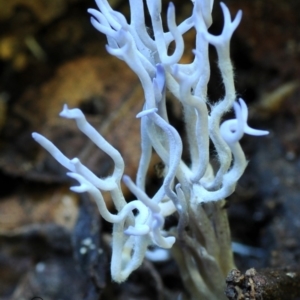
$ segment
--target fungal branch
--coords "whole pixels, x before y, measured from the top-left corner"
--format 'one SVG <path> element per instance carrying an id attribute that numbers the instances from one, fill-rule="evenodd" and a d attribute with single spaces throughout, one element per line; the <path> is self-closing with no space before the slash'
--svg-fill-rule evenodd
<path id="1" fill-rule="evenodd" d="M 136 269 L 140 266 L 149 246 L 154 245 L 164 249 L 176 248 L 175 237 L 184 242 L 193 259 L 184 258 L 177 248 L 174 252 L 175 257 L 182 268 L 190 272 L 186 284 L 193 284 L 189 292 L 205 299 L 222 299 L 212 297 L 209 281 L 226 277 L 230 263 L 225 264 L 221 254 L 221 248 L 226 249 L 227 261 L 232 262 L 229 228 L 226 215 L 219 209 L 223 200 L 233 193 L 237 182 L 245 170 L 247 163 L 239 142 L 244 133 L 257 136 L 265 135 L 269 132 L 250 128 L 247 123 L 248 111 L 246 104 L 241 98 L 236 101 L 233 70 L 230 58 L 230 40 L 242 17 L 241 11 L 232 19 L 225 3 L 220 3 L 224 18 L 224 25 L 221 34 L 216 36 L 209 33 L 208 29 L 212 23 L 211 11 L 213 6 L 213 0 L 193 0 L 191 16 L 181 23 L 177 25 L 174 3 L 169 4 L 166 15 L 162 14 L 162 0 L 129 0 L 131 12 L 129 23 L 122 14 L 112 9 L 107 0 L 95 0 L 99 9 L 88 9 L 92 25 L 107 37 L 107 52 L 126 62 L 139 78 L 144 91 L 145 100 L 142 111 L 136 116 L 141 119 L 141 155 L 135 184 L 128 176 L 124 175 L 124 162 L 119 152 L 102 137 L 87 121 L 80 109 L 69 109 L 66 105 L 59 116 L 75 120 L 79 129 L 103 151 L 113 159 L 115 166 L 113 173 L 102 180 L 80 162 L 78 158 L 68 159 L 49 141 L 38 133 L 33 133 L 33 138 L 70 172 L 66 173 L 80 184 L 70 189 L 78 193 L 87 192 L 95 199 L 101 215 L 107 221 L 113 223 L 111 272 L 113 280 L 121 283 Z M 188 166 L 182 159 L 182 140 L 175 128 L 168 122 L 168 112 L 166 108 L 166 91 L 171 92 L 182 105 L 191 162 Z M 214 105 L 210 104 L 207 95 L 207 86 L 210 76 L 209 43 L 217 49 L 218 63 L 225 91 L 224 97 Z M 157 153 L 165 165 L 163 183 L 152 198 L 148 197 L 145 190 L 146 179 L 153 149 Z M 184 51 L 184 42 L 183 35 L 192 28 L 196 31 L 194 58 L 188 65 L 179 63 Z M 164 226 L 165 218 L 176 212 L 179 218 L 177 230 L 165 231 Z M 109 191 L 117 211 L 115 215 L 107 210 L 101 191 Z M 219 169 L 214 172 L 210 162 L 209 152 L 210 142 L 214 145 L 219 161 Z M 120 183 L 121 179 L 136 197 L 135 201 L 127 203 L 123 196 Z M 153 37 L 149 35 L 145 22 L 145 10 L 149 11 L 153 32 Z M 236 117 L 221 123 L 222 116 L 233 108 Z M 166 17 L 168 31 L 164 32 L 162 21 Z M 171 55 L 169 50 L 171 42 L 175 47 Z M 194 274 L 196 268 L 200 279 Z M 197 280 L 202 283 L 195 288 Z M 210 218 L 207 213 L 209 209 L 212 213 Z M 137 210 L 138 214 L 133 214 L 132 210 Z"/>

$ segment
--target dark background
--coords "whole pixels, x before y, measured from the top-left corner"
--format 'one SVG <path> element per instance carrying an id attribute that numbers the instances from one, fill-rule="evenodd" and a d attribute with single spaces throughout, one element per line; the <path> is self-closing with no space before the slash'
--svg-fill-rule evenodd
<path id="1" fill-rule="evenodd" d="M 69 191 L 70 182 L 62 168 L 31 139 L 31 132 L 37 131 L 45 135 L 70 157 L 78 156 L 100 176 L 108 175 L 112 166 L 111 161 L 86 140 L 71 121 L 61 120 L 58 115 L 64 103 L 83 110 L 92 124 L 122 153 L 126 163 L 126 173 L 134 177 L 139 157 L 139 123 L 134 116 L 141 110 L 143 96 L 138 80 L 125 64 L 105 52 L 105 38 L 90 25 L 87 9 L 96 5 L 91 0 L 0 0 L 0 224 L 0 299 L 30 299 L 36 295 L 46 299 L 99 299 L 102 292 L 102 299 L 175 299 L 183 289 L 175 263 L 171 261 L 158 265 L 147 262 L 122 285 L 112 284 L 109 275 L 109 225 L 102 224 L 93 204 L 87 197 L 75 195 Z M 239 8 L 243 11 L 243 19 L 232 40 L 231 50 L 235 73 L 237 95 L 244 98 L 250 109 L 250 126 L 271 131 L 267 137 L 244 137 L 242 142 L 249 164 L 228 204 L 233 240 L 247 247 L 249 254 L 236 254 L 237 267 L 244 270 L 250 267 L 298 267 L 300 256 L 300 208 L 299 204 L 300 168 L 300 91 L 299 84 L 300 62 L 300 2 L 296 0 L 285 1 L 271 0 L 227 0 L 226 4 L 234 16 Z M 220 98 L 224 92 L 217 67 L 215 50 L 211 49 L 212 74 L 208 92 L 211 103 Z M 219 34 L 223 23 L 220 6 L 215 2 L 212 33 Z M 190 14 L 191 2 L 175 1 L 179 21 Z M 193 32 L 186 35 L 187 48 L 183 59 L 190 59 L 194 41 Z M 128 15 L 127 1 L 116 0 L 111 2 L 115 8 Z M 177 107 L 170 101 L 170 114 L 175 125 L 180 123 Z M 158 181 L 151 167 L 149 177 L 148 190 L 155 189 Z M 95 248 L 86 246 L 85 238 L 89 238 Z M 160 161 L 154 157 L 153 165 Z"/>

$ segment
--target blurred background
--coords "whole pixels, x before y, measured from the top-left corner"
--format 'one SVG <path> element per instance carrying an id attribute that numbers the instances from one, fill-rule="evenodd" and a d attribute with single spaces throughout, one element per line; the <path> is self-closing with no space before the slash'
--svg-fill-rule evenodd
<path id="1" fill-rule="evenodd" d="M 64 103 L 82 109 L 93 126 L 122 153 L 126 164 L 126 173 L 135 178 L 139 157 L 139 121 L 134 117 L 142 108 L 143 94 L 136 76 L 124 63 L 108 55 L 105 49 L 106 38 L 91 26 L 87 8 L 97 8 L 93 0 L 0 0 L 0 300 L 28 300 L 38 296 L 44 300 L 121 299 L 176 299 L 183 289 L 176 265 L 172 260 L 157 265 L 147 261 L 122 285 L 112 284 L 109 273 L 110 248 L 110 226 L 101 221 L 94 204 L 87 196 L 74 194 L 69 191 L 70 182 L 61 166 L 30 138 L 33 131 L 41 133 L 51 140 L 69 157 L 78 157 L 99 176 L 108 176 L 113 163 L 83 136 L 72 121 L 64 120 L 58 117 Z M 234 66 L 237 95 L 246 101 L 250 110 L 250 126 L 271 131 L 268 137 L 244 137 L 242 142 L 249 164 L 233 195 L 228 200 L 228 209 L 234 242 L 238 244 L 236 262 L 238 269 L 273 267 L 297 267 L 300 259 L 300 73 L 300 2 L 296 0 L 283 1 L 271 0 L 226 0 L 233 17 L 240 8 L 243 12 L 243 18 L 232 39 L 231 53 Z M 210 50 L 212 73 L 208 91 L 209 102 L 217 101 L 224 93 L 218 68 L 215 50 Z M 180 106 L 170 95 L 168 101 L 171 122 L 177 129 L 182 127 Z M 159 164 L 159 158 L 154 156 L 149 172 L 148 189 L 151 195 L 160 182 L 154 167 Z M 191 14 L 192 2 L 175 0 L 178 23 Z M 214 5 L 214 23 L 210 30 L 214 34 L 220 33 L 224 21 L 218 1 Z M 194 31 L 185 35 L 186 49 L 182 62 L 190 62 L 194 43 Z M 126 0 L 111 0 L 111 6 L 129 16 L 129 8 Z M 125 191 L 129 200 L 132 196 Z M 107 197 L 108 207 L 111 200 Z M 165 8 L 168 2 L 163 0 Z"/>

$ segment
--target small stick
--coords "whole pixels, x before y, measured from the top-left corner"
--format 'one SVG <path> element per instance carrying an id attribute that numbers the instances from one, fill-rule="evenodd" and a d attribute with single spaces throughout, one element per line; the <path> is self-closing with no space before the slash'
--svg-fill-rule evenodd
<path id="1" fill-rule="evenodd" d="M 235 269 L 230 271 L 226 279 L 227 286 L 225 292 L 226 295 L 229 300 L 296 300 L 296 297 L 300 297 L 300 270 L 274 269 L 265 269 L 257 271 L 252 267 L 243 274 L 239 270 Z"/>

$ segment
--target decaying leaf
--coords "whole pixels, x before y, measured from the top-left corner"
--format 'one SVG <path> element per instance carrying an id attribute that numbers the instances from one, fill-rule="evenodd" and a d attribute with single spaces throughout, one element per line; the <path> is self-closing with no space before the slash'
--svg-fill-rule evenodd
<path id="1" fill-rule="evenodd" d="M 8 141 L 2 148 L 1 154 L 0 165 L 7 173 L 21 175 L 38 180 L 58 181 L 65 177 L 65 171 L 42 149 L 35 144 L 31 137 L 31 131 L 40 132 L 51 140 L 70 158 L 77 156 L 100 176 L 107 176 L 112 166 L 111 162 L 100 150 L 95 148 L 82 133 L 78 130 L 74 121 L 61 119 L 58 115 L 66 102 L 70 108 L 78 107 L 83 109 L 89 122 L 113 145 L 121 152 L 124 157 L 127 166 L 126 173 L 133 176 L 137 167 L 139 155 L 139 120 L 135 120 L 135 115 L 140 111 L 143 101 L 143 95 L 137 83 L 137 77 L 121 63 L 104 53 L 100 57 L 86 56 L 73 60 L 62 65 L 56 72 L 52 79 L 38 88 L 29 88 L 14 107 L 13 115 L 9 117 L 4 132 Z"/>

